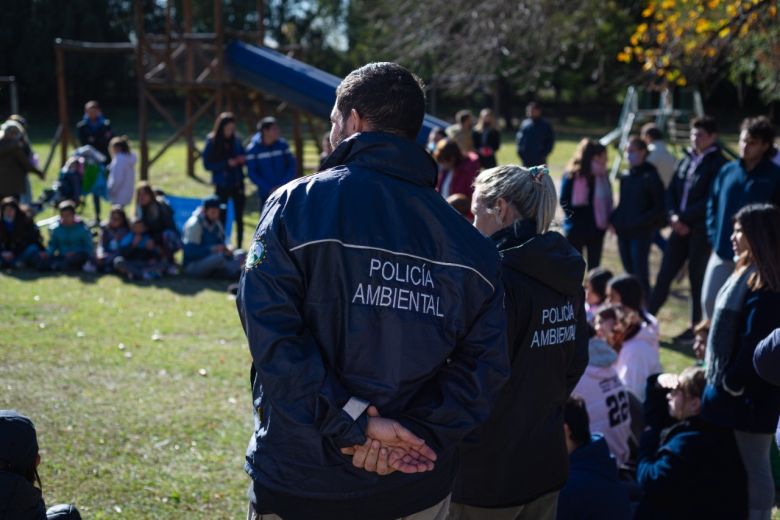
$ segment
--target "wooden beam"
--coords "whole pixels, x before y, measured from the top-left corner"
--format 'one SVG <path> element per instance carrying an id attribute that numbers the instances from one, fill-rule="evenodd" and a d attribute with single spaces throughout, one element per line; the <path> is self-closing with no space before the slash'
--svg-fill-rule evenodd
<path id="1" fill-rule="evenodd" d="M 186 121 L 183 127 L 179 128 L 163 145 L 152 158 L 149 162 L 149 167 L 160 158 L 168 148 L 182 136 L 187 128 L 193 127 L 195 122 L 214 104 L 216 96 L 212 96 L 209 100 L 200 107 L 198 109 L 190 120 Z"/>
<path id="2" fill-rule="evenodd" d="M 54 44 L 56 49 L 85 52 L 98 53 L 129 53 L 135 51 L 136 47 L 133 43 L 127 42 L 114 42 L 112 43 L 79 41 L 57 38 Z"/>
<path id="3" fill-rule="evenodd" d="M 217 115 L 222 111 L 223 99 L 223 84 L 224 79 L 223 72 L 223 64 L 224 36 L 224 30 L 222 16 L 222 0 L 214 0 L 214 18 L 216 38 L 216 57 L 215 55 L 216 65 L 215 70 L 216 76 L 216 80 L 219 84 L 216 89 L 215 102 L 215 115 Z"/>
<path id="4" fill-rule="evenodd" d="M 193 127 L 190 125 L 185 128 L 184 137 L 187 146 L 186 165 L 186 175 L 191 178 L 195 176 L 195 153 L 197 150 L 194 145 L 193 132 Z M 185 76 L 186 82 L 192 82 L 194 79 L 194 62 L 193 45 L 192 40 L 184 40 L 186 48 Z M 184 27 L 185 33 L 192 33 L 193 25 L 192 7 L 191 0 L 182 0 Z M 185 121 L 192 119 L 193 107 L 193 93 L 192 89 L 187 87 L 185 97 Z"/>
<path id="5" fill-rule="evenodd" d="M 144 89 L 144 94 L 152 105 L 174 129 L 180 126 L 180 125 L 173 117 L 168 110 L 163 107 L 151 93 L 148 89 Z"/>
<path id="6" fill-rule="evenodd" d="M 67 159 L 67 150 L 69 138 L 69 128 L 67 104 L 66 81 L 65 75 L 64 52 L 63 48 L 55 46 L 58 101 L 59 125 L 62 130 L 60 134 L 60 142 L 61 150 L 60 155 L 61 163 L 60 167 L 64 166 Z"/>
<path id="7" fill-rule="evenodd" d="M 265 0 L 256 0 L 256 9 L 258 17 L 258 30 L 257 41 L 258 45 L 262 46 L 264 45 L 265 29 L 264 21 L 265 7 Z"/>
<path id="8" fill-rule="evenodd" d="M 303 173 L 303 157 L 304 159 L 303 141 L 301 133 L 300 117 L 300 113 L 297 109 L 293 111 L 293 131 L 295 150 L 297 164 L 296 167 L 297 171 L 296 173 L 298 177 L 301 177 Z"/>
<path id="9" fill-rule="evenodd" d="M 140 163 L 139 167 L 141 180 L 148 180 L 149 161 L 148 138 L 147 132 L 148 128 L 147 106 L 145 92 L 144 67 L 145 30 L 144 23 L 143 0 L 134 0 L 134 15 L 135 31 L 137 40 L 136 55 L 136 63 L 138 106 L 138 133 L 140 152 Z"/>

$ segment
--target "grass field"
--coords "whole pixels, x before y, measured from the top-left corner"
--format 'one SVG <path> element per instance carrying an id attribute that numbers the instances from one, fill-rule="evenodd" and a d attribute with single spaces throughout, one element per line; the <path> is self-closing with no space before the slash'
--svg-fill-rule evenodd
<path id="1" fill-rule="evenodd" d="M 225 283 L 207 283 L 180 278 L 131 284 L 112 276 L 57 276 L 26 273 L 0 273 L 2 328 L 0 339 L 0 408 L 15 408 L 33 418 L 37 427 L 42 459 L 40 471 L 47 503 L 70 502 L 77 504 L 87 519 L 123 516 L 130 518 L 244 518 L 248 479 L 242 469 L 244 453 L 251 430 L 250 359 L 233 301 L 225 292 Z M 152 181 L 170 193 L 195 196 L 208 195 L 211 187 L 186 178 L 183 167 L 184 147 L 177 146 L 151 172 Z M 665 340 L 686 327 L 686 286 L 674 287 L 673 297 L 659 315 Z M 677 352 L 665 342 L 661 357 L 666 370 L 679 370 L 693 362 L 689 352 Z M 577 143 L 573 140 L 560 140 L 550 161 L 556 178 Z M 607 240 L 605 264 L 620 272 L 613 238 Z M 516 161 L 512 145 L 503 147 L 498 157 L 502 163 Z M 256 209 L 246 214 L 247 234 L 252 233 L 258 217 Z M 41 156 L 47 152 L 45 141 L 34 143 Z M 314 156 L 314 143 L 307 143 L 307 156 Z M 655 270 L 659 254 L 654 250 L 651 260 Z M 34 194 L 39 193 L 42 183 L 34 182 Z"/>

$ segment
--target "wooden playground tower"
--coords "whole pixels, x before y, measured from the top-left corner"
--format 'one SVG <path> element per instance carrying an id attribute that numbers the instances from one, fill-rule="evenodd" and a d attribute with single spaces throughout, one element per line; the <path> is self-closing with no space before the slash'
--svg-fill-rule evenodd
<path id="1" fill-rule="evenodd" d="M 167 0 L 165 7 L 165 28 L 162 34 L 146 33 L 142 0 L 133 0 L 135 36 L 135 42 L 104 43 L 56 39 L 55 46 L 59 115 L 59 126 L 52 146 L 60 145 L 60 159 L 63 166 L 67 158 L 69 143 L 76 144 L 71 132 L 67 100 L 65 66 L 65 53 L 104 53 L 134 54 L 137 79 L 138 109 L 139 170 L 141 179 L 147 180 L 150 167 L 179 139 L 186 141 L 186 171 L 188 176 L 194 177 L 195 163 L 200 157 L 193 134 L 195 124 L 205 115 L 230 110 L 245 124 L 249 132 L 254 132 L 256 116 L 264 113 L 264 98 L 261 93 L 245 89 L 230 81 L 224 69 L 225 36 L 263 45 L 265 0 L 256 0 L 258 26 L 255 32 L 224 30 L 221 0 L 213 1 L 214 33 L 193 33 L 192 0 L 181 0 L 182 22 L 177 28 L 173 12 L 175 0 Z M 148 146 L 149 104 L 172 127 L 173 133 L 150 159 Z M 303 164 L 303 142 L 300 125 L 300 112 L 293 107 L 292 114 L 294 146 L 300 175 Z M 177 120 L 158 98 L 159 93 L 173 94 L 184 99 L 184 121 Z M 318 145 L 311 117 L 307 115 L 309 126 Z M 286 104 L 282 103 L 276 112 L 283 110 Z"/>

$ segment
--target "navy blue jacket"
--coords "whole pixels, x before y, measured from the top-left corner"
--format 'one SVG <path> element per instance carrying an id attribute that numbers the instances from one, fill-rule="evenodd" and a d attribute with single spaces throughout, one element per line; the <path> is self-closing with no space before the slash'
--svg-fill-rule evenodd
<path id="1" fill-rule="evenodd" d="M 628 487 L 618 479 L 616 460 L 610 455 L 607 443 L 602 435 L 593 435 L 590 443 L 581 446 L 571 453 L 569 478 L 559 494 L 557 520 L 630 520 L 631 514 Z"/>
<path id="2" fill-rule="evenodd" d="M 270 145 L 265 145 L 262 140 L 262 135 L 258 132 L 252 139 L 246 153 L 248 175 L 251 181 L 257 186 L 258 196 L 264 201 L 274 189 L 296 178 L 296 161 L 286 141 L 280 138 Z"/>
<path id="3" fill-rule="evenodd" d="M 431 507 L 450 493 L 455 469 L 455 448 L 461 439 L 487 419 L 497 394 L 508 375 L 503 289 L 499 275 L 499 256 L 494 246 L 446 203 L 434 189 L 438 169 L 429 154 L 415 142 L 385 133 L 354 134 L 329 155 L 326 171 L 294 181 L 274 192 L 266 202 L 239 286 L 237 305 L 252 355 L 255 428 L 247 453 L 245 468 L 254 481 L 260 507 L 286 518 L 311 517 L 312 508 L 327 500 L 333 516 L 349 516 L 360 502 L 367 518 L 397 518 Z M 343 408 L 355 398 L 367 401 L 423 438 L 438 454 L 435 470 L 422 474 L 381 476 L 358 469 L 338 449 L 365 442 L 366 414 L 356 416 Z M 295 510 L 267 496 L 294 497 Z"/>
<path id="4" fill-rule="evenodd" d="M 574 180 L 568 173 L 564 173 L 560 186 L 559 202 L 564 214 L 563 230 L 565 235 L 574 241 L 577 238 L 586 239 L 601 236 L 606 232 L 597 227 L 594 214 L 593 201 L 595 191 L 592 183 L 591 183 L 588 196 L 588 206 L 572 207 L 572 199 Z"/>
<path id="5" fill-rule="evenodd" d="M 686 151 L 684 158 L 679 161 L 674 175 L 666 191 L 666 209 L 669 214 L 677 214 L 682 222 L 697 232 L 703 232 L 705 228 L 707 205 L 713 182 L 721 168 L 727 161 L 719 147 L 704 156 L 692 175 L 685 209 L 680 208 L 685 191 L 687 174 L 692 160 L 690 151 Z"/>
<path id="6" fill-rule="evenodd" d="M 702 415 L 708 420 L 736 430 L 757 433 L 775 433 L 780 415 L 780 387 L 770 384 L 758 375 L 753 364 L 753 356 L 758 344 L 780 325 L 780 293 L 763 290 L 749 293 L 743 308 L 743 320 L 739 335 L 739 343 L 734 349 L 731 361 L 726 368 L 724 375 L 725 384 L 732 390 L 744 392 L 739 396 L 733 396 L 721 386 L 707 385 L 703 396 Z"/>
<path id="7" fill-rule="evenodd" d="M 234 166 L 232 167 L 227 164 L 228 159 L 241 155 L 245 153 L 242 145 L 239 139 L 234 136 L 232 146 L 227 150 L 222 153 L 215 149 L 213 138 L 207 138 L 205 147 L 202 153 L 203 165 L 205 169 L 211 172 L 212 176 L 212 184 L 220 188 L 243 188 L 244 172 L 242 166 Z"/>
<path id="8" fill-rule="evenodd" d="M 110 156 L 108 148 L 113 135 L 110 121 L 101 115 L 93 122 L 85 114 L 81 121 L 77 122 L 77 130 L 81 146 L 91 145 L 106 157 L 106 162 L 110 161 Z"/>
<path id="9" fill-rule="evenodd" d="M 493 238 L 502 254 L 502 277 L 507 296 L 508 342 L 512 370 L 509 382 L 502 390 L 488 421 L 461 444 L 460 453 L 461 466 L 453 492 L 452 501 L 479 507 L 502 508 L 527 503 L 546 493 L 560 489 L 567 480 L 568 457 L 563 432 L 563 406 L 588 364 L 588 327 L 584 310 L 583 277 L 586 263 L 562 235 L 554 231 L 537 236 L 535 221 L 521 221 L 496 233 Z"/>
<path id="10" fill-rule="evenodd" d="M 0 471 L 0 519 L 46 520 L 46 507 L 40 490 L 23 477 L 15 473 L 7 471 Z"/>
<path id="11" fill-rule="evenodd" d="M 521 126 L 516 136 L 517 153 L 525 166 L 535 166 L 545 164 L 548 156 L 552 151 L 555 139 L 552 128 L 547 121 L 541 118 L 535 120 L 527 117 L 521 124 Z"/>
<path id="12" fill-rule="evenodd" d="M 665 220 L 664 188 L 656 169 L 652 164 L 645 162 L 640 165 L 633 167 L 625 174 L 620 176 L 620 187 L 619 204 L 612 214 L 610 220 L 619 238 L 627 239 L 650 238 L 654 232 L 662 226 Z"/>
<path id="13" fill-rule="evenodd" d="M 747 512 L 747 487 L 746 476 L 732 431 L 706 422 L 699 417 L 692 417 L 661 432 L 652 428 L 645 431 L 640 440 L 639 459 L 637 469 L 637 480 L 644 493 L 635 518 L 639 520 L 654 519 L 682 519 L 701 518 L 730 520 L 744 518 Z"/>
<path id="14" fill-rule="evenodd" d="M 780 205 L 780 168 L 766 157 L 748 174 L 741 160 L 733 161 L 723 166 L 713 183 L 707 207 L 707 231 L 709 240 L 714 252 L 722 259 L 732 261 L 733 253 L 730 238 L 733 228 L 733 217 L 740 209 L 749 204 L 766 202 Z"/>

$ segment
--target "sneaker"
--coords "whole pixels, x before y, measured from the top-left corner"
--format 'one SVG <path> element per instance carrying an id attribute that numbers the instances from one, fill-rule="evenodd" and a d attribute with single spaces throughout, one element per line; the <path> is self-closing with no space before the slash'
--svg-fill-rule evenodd
<path id="1" fill-rule="evenodd" d="M 96 266 L 91 262 L 87 261 L 82 267 L 82 271 L 86 273 L 95 273 L 97 270 Z"/>
<path id="2" fill-rule="evenodd" d="M 678 344 L 693 344 L 695 337 L 695 335 L 692 329 L 689 328 L 684 331 L 678 335 L 672 338 L 673 343 Z"/>

